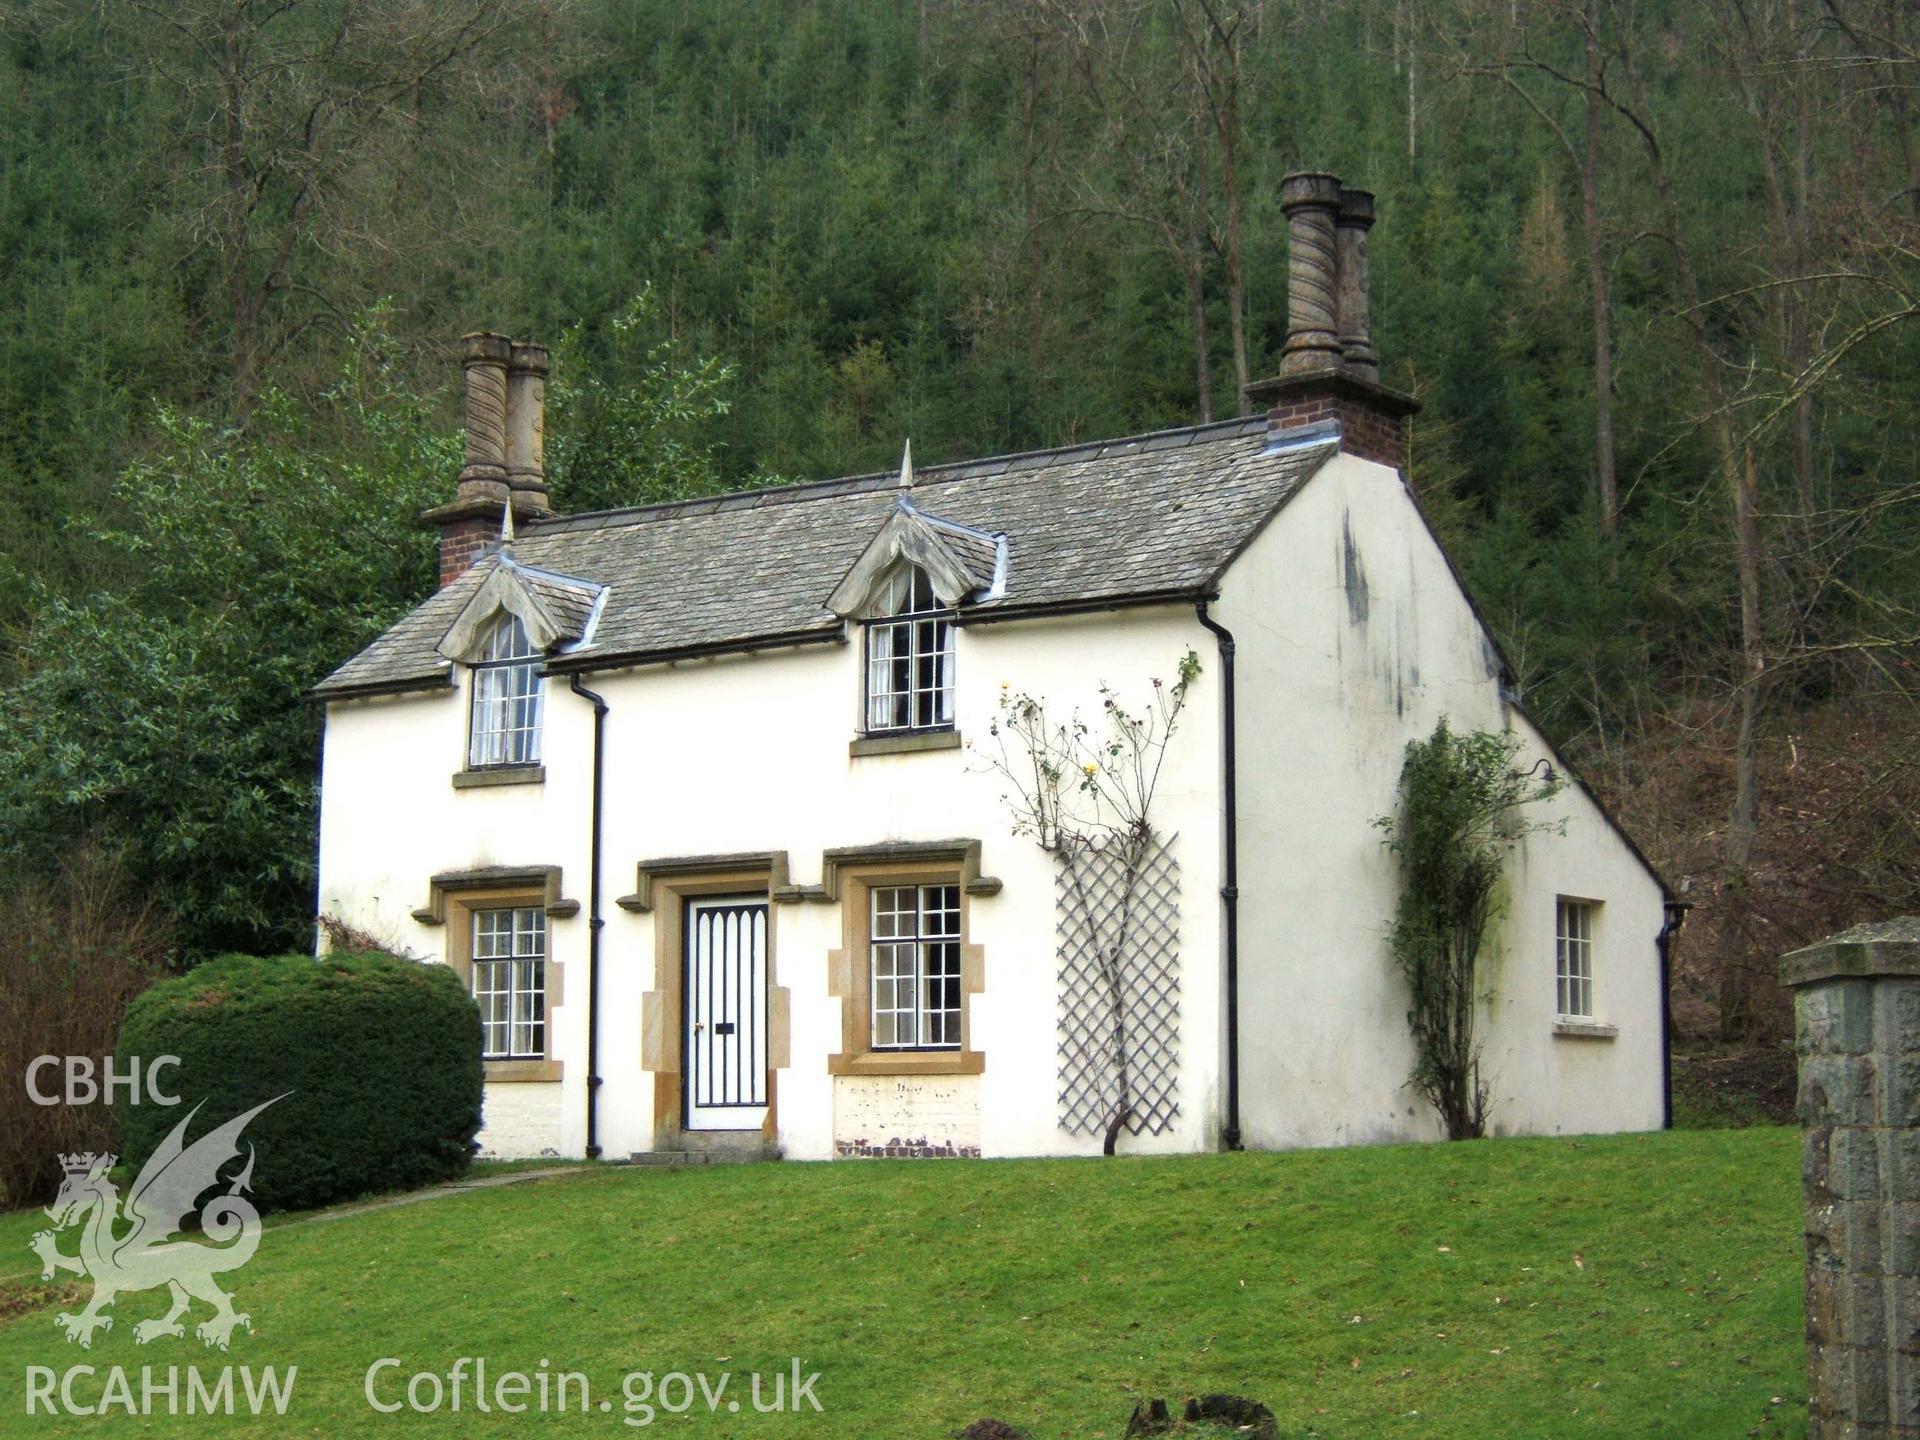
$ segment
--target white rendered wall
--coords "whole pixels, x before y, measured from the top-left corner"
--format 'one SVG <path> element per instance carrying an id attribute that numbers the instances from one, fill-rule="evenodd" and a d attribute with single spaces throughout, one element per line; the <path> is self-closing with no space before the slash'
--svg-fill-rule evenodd
<path id="1" fill-rule="evenodd" d="M 834 1085 L 834 1142 L 836 1155 L 857 1158 L 897 1156 L 918 1157 L 951 1155 L 960 1158 L 980 1155 L 979 1077 L 967 1075 L 932 1076 L 849 1076 L 837 1078 Z"/>
<path id="2" fill-rule="evenodd" d="M 858 642 L 595 675 L 586 682 L 608 700 L 604 843 L 606 899 L 601 974 L 599 1144 L 613 1158 L 653 1145 L 654 1078 L 640 1065 L 641 996 L 654 986 L 654 917 L 614 907 L 643 859 L 785 849 L 796 885 L 819 882 L 823 849 L 907 840 L 980 839 L 983 872 L 1005 882 L 999 895 L 967 897 L 969 942 L 984 947 L 984 992 L 970 997 L 972 1045 L 987 1057 L 980 1077 L 888 1090 L 885 1128 L 970 1140 L 985 1156 L 1098 1153 L 1099 1137 L 1070 1137 L 1056 1126 L 1055 917 L 1051 860 L 1028 839 L 1013 837 L 1004 784 L 971 750 L 851 757 L 847 751 L 861 716 Z M 465 735 L 465 694 L 337 703 L 329 707 L 321 828 L 321 909 L 381 934 L 421 958 L 444 958 L 447 931 L 413 921 L 432 873 L 493 865 L 562 865 L 565 895 L 582 903 L 579 917 L 550 922 L 550 954 L 565 967 L 565 999 L 552 1015 L 554 1054 L 564 1062 L 554 1147 L 569 1155 L 584 1151 L 587 841 L 591 707 L 551 682 L 546 696 L 545 785 L 453 790 Z M 1182 654 L 1194 648 L 1205 667 L 1166 765 L 1155 810 L 1181 861 L 1182 1059 L 1179 1124 L 1171 1133 L 1122 1145 L 1166 1152 L 1216 1144 L 1220 1108 L 1219 687 L 1213 643 L 1186 607 L 964 628 L 957 638 L 957 724 L 968 743 L 985 745 L 1003 684 L 1095 718 L 1101 681 L 1143 704 L 1153 676 L 1171 682 Z M 771 907 L 776 983 L 790 991 L 792 1064 L 776 1077 L 779 1142 L 796 1159 L 833 1156 L 837 1115 L 880 1126 L 872 1082 L 830 1076 L 826 1058 L 841 1047 L 840 1000 L 828 994 L 827 953 L 844 942 L 840 906 L 802 902 Z"/>
<path id="3" fill-rule="evenodd" d="M 560 865 L 564 897 L 582 903 L 581 917 L 548 921 L 548 954 L 559 973 L 561 1000 L 548 1008 L 551 1053 L 564 1062 L 561 1082 L 487 1085 L 479 1143 L 484 1154 L 508 1158 L 584 1153 L 585 1000 L 587 985 L 587 790 L 584 784 L 554 784 L 551 759 L 548 784 L 455 791 L 449 778 L 464 762 L 467 699 L 462 671 L 459 690 L 329 705 L 322 767 L 318 910 L 362 928 L 401 953 L 444 962 L 448 945 L 466 943 L 451 925 L 421 925 L 411 912 L 428 904 L 433 874 L 495 866 Z M 591 712 L 586 703 L 562 692 L 547 695 L 544 750 L 565 772 L 590 752 Z"/>
<path id="4" fill-rule="evenodd" d="M 1394 471 L 1341 455 L 1310 481 L 1227 573 L 1216 615 L 1236 633 L 1239 666 L 1241 1103 L 1245 1143 L 1266 1148 L 1432 1138 L 1442 1132 L 1429 1105 L 1403 1084 L 1413 1065 L 1406 989 L 1386 945 L 1398 891 L 1395 863 L 1372 821 L 1394 810 L 1406 742 L 1427 736 L 1443 713 L 1457 730 L 1511 728 L 1524 740 L 1521 765 L 1548 754 L 1531 722 L 1499 698 L 1497 659 Z M 1483 961 L 1496 998 L 1481 1027 L 1495 1133 L 1571 1133 L 1658 1128 L 1662 1114 L 1657 936 L 1663 917 L 1659 886 L 1584 793 L 1569 787 L 1533 818 L 1565 824 L 1565 833 L 1530 836 L 1509 866 L 1507 908 Z M 1595 1020 L 1619 1027 L 1613 1041 L 1555 1035 L 1554 910 L 1557 895 L 1595 900 Z"/>
<path id="5" fill-rule="evenodd" d="M 558 1155 L 562 1124 L 563 1087 L 556 1082 L 493 1084 L 485 1092 L 482 1128 L 476 1138 L 481 1159 L 533 1158 Z"/>

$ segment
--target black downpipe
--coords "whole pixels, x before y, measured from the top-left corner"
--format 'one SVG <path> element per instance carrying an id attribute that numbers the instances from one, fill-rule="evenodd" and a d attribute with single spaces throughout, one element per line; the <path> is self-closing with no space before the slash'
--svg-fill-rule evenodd
<path id="1" fill-rule="evenodd" d="M 1206 600 L 1196 603 L 1196 617 L 1218 640 L 1223 685 L 1224 881 L 1220 892 L 1224 905 L 1226 992 L 1226 1121 L 1221 1138 L 1229 1151 L 1243 1150 L 1240 1126 L 1237 889 L 1237 801 L 1235 691 L 1235 641 L 1232 632 L 1209 617 Z"/>
<path id="2" fill-rule="evenodd" d="M 1672 1031 L 1671 1011 L 1672 947 L 1690 906 L 1683 902 L 1669 900 L 1664 903 L 1664 923 L 1656 939 L 1659 956 L 1661 1061 L 1663 1084 L 1663 1129 L 1671 1130 L 1673 1126 L 1673 1093 L 1671 1043 Z"/>
<path id="3" fill-rule="evenodd" d="M 594 706 L 590 840 L 589 939 L 587 1011 L 587 1055 L 586 1158 L 598 1159 L 602 1151 L 597 1141 L 597 1098 L 601 1080 L 597 1068 L 597 1019 L 602 925 L 602 822 L 604 726 L 609 707 L 603 697 L 583 686 L 578 673 L 570 676 L 570 690 Z"/>

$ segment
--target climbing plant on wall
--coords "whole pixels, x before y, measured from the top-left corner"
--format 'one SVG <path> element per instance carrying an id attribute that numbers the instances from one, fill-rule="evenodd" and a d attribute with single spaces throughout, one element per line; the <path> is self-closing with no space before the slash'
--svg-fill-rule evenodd
<path id="1" fill-rule="evenodd" d="M 1103 1133 L 1104 1154 L 1114 1154 L 1120 1133 L 1163 1133 L 1178 1115 L 1178 871 L 1170 844 L 1153 823 L 1152 805 L 1167 753 L 1200 665 L 1191 649 L 1181 657 L 1173 683 L 1154 678 L 1146 705 L 1130 710 L 1104 685 L 1097 728 L 1075 712 L 1063 721 L 1049 715 L 1044 700 L 1003 688 L 985 760 L 1008 784 L 1015 834 L 1030 836 L 1055 859 L 1060 942 L 1060 1124 L 1072 1133 Z"/>
<path id="2" fill-rule="evenodd" d="M 1456 735 L 1442 716 L 1429 738 L 1408 743 L 1400 781 L 1400 811 L 1375 820 L 1399 862 L 1403 887 L 1389 942 L 1412 991 L 1408 1019 L 1418 1057 L 1409 1083 L 1439 1111 L 1451 1140 L 1484 1135 L 1490 1095 L 1480 1069 L 1480 1045 L 1475 1032 L 1476 1006 L 1492 997 L 1479 992 L 1482 946 L 1500 903 L 1500 883 L 1509 853 L 1524 835 L 1547 826 L 1522 819 L 1522 807 L 1555 794 L 1561 783 L 1551 775 L 1541 783 L 1513 764 L 1521 742 L 1511 734 L 1476 731 Z"/>

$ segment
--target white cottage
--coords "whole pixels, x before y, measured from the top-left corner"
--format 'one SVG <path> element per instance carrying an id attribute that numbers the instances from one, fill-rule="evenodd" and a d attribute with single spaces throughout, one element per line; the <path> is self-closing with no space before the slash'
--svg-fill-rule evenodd
<path id="1" fill-rule="evenodd" d="M 1512 731 L 1528 759 L 1566 768 L 1520 707 L 1512 676 L 1406 485 L 1402 445 L 1411 401 L 1379 385 L 1366 324 L 1366 194 L 1310 174 L 1284 188 L 1294 259 L 1283 373 L 1254 388 L 1265 416 L 962 464 L 570 517 L 552 513 L 540 467 L 544 350 L 488 334 L 466 338 L 468 455 L 455 500 L 423 517 L 442 531 L 440 591 L 317 688 L 326 708 L 319 909 L 462 975 L 481 1004 L 486 1052 L 485 1151 L 500 1155 L 641 1156 L 712 1150 L 827 1157 L 1068 1155 L 1098 1152 L 1111 1104 L 1112 1055 L 1057 909 L 1055 860 L 1013 829 L 1004 782 L 978 756 L 1005 687 L 1096 718 L 1103 683 L 1135 702 L 1192 650 L 1202 661 L 1154 803 L 1168 845 L 1130 985 L 1139 1028 L 1124 1149 L 1165 1152 L 1434 1138 L 1439 1122 L 1411 1089 L 1406 989 L 1387 947 L 1398 873 L 1372 821 L 1393 809 L 1404 746 L 1436 723 Z M 1571 784 L 1513 857 L 1482 1029 L 1495 1130 L 1518 1134 L 1648 1129 L 1663 1124 L 1666 897 L 1658 877 L 1593 797 Z"/>

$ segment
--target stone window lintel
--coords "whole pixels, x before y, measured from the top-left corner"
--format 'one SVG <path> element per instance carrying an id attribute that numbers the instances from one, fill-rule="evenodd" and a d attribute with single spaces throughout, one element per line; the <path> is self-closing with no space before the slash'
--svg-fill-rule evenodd
<path id="1" fill-rule="evenodd" d="M 683 877 L 698 877 L 723 872 L 765 873 L 769 900 L 782 901 L 784 892 L 792 889 L 788 877 L 788 853 L 782 850 L 673 857 L 639 861 L 637 865 L 634 891 L 615 900 L 616 906 L 633 913 L 647 913 L 655 908 L 654 892 L 657 882 Z"/>
<path id="2" fill-rule="evenodd" d="M 563 897 L 561 866 L 495 866 L 436 874 L 431 878 L 429 899 L 426 904 L 413 910 L 412 918 L 422 925 L 443 925 L 446 921 L 448 899 L 466 892 L 522 890 L 533 892 L 526 903 L 540 904 L 550 919 L 566 919 L 577 915 L 581 908 L 579 901 Z"/>
<path id="3" fill-rule="evenodd" d="M 843 872 L 881 866 L 912 865 L 958 869 L 958 882 L 967 896 L 986 897 L 1000 893 L 1002 880 L 981 873 L 981 841 L 964 838 L 951 840 L 883 842 L 871 845 L 828 849 L 823 852 L 820 883 L 813 885 L 787 885 L 774 891 L 773 899 L 778 902 L 838 903 L 841 897 Z"/>

